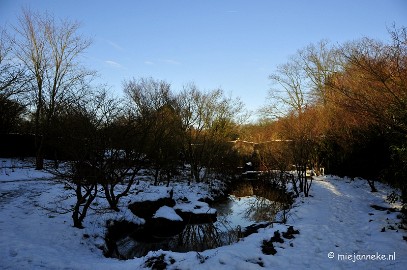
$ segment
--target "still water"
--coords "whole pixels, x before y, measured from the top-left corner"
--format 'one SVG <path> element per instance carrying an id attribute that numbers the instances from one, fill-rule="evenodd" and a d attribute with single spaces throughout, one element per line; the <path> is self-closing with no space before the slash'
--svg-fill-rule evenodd
<path id="1" fill-rule="evenodd" d="M 179 234 L 169 238 L 156 239 L 148 242 L 140 242 L 129 236 L 122 239 L 116 243 L 118 252 L 122 258 L 131 258 L 145 256 L 149 251 L 160 250 L 169 250 L 177 252 L 201 251 L 235 243 L 241 238 L 246 227 L 258 223 L 275 221 L 277 213 L 288 205 L 276 199 L 276 194 L 274 190 L 267 191 L 262 188 L 261 190 L 256 190 L 251 183 L 246 183 L 233 191 L 230 195 L 222 201 L 210 205 L 217 210 L 217 221 L 212 223 L 196 224 L 187 224 L 184 230 Z M 262 196 L 256 195 L 261 194 Z"/>

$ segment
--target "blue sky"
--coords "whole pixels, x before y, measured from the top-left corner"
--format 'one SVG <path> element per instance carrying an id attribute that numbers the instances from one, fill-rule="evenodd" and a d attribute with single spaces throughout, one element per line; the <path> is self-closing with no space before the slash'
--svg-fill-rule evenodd
<path id="1" fill-rule="evenodd" d="M 220 88 L 236 97 L 240 97 L 251 111 L 264 105 L 270 83 L 268 75 L 274 71 L 277 65 L 282 64 L 299 49 L 326 38 L 336 44 L 366 36 L 384 40 L 388 38 L 386 27 L 394 23 L 398 26 L 407 26 L 407 0 L 342 0 L 338 1 L 310 0 L 264 1 L 256 0 L 195 0 L 147 0 L 139 1 L 71 0 L 67 1 L 47 0 L 0 0 L 0 25 L 15 24 L 23 6 L 40 12 L 46 10 L 58 17 L 80 21 L 82 25 L 81 32 L 92 39 L 93 43 L 86 53 L 86 65 L 99 72 L 101 82 L 108 84 L 114 92 L 120 95 L 122 91 L 122 82 L 131 78 L 150 77 L 165 80 L 173 85 L 175 92 L 188 82 L 194 82 L 200 89 L 207 90 Z"/>

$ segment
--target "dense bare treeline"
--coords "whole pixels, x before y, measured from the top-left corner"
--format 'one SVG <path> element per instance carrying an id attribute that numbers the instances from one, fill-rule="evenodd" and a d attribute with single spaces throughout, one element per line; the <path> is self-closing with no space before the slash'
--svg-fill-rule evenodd
<path id="1" fill-rule="evenodd" d="M 43 168 L 44 148 L 51 147 L 55 150 L 55 172 L 64 177 L 77 198 L 73 218 L 75 226 L 81 227 L 88 207 L 97 196 L 105 197 L 111 208 L 117 211 L 120 199 L 126 196 L 133 184 L 137 182 L 136 175 L 140 169 L 148 167 L 153 173 L 155 184 L 172 181 L 181 168 L 189 168 L 191 181 L 204 181 L 212 172 L 233 177 L 237 167 L 249 161 L 262 170 L 282 172 L 295 169 L 297 174 L 291 180 L 297 193 L 303 192 L 308 197 L 312 183 L 312 177 L 306 177 L 306 169 L 314 169 L 316 174 L 324 166 L 329 173 L 368 177 L 373 192 L 375 180 L 387 181 L 400 188 L 405 202 L 407 193 L 406 178 L 407 151 L 406 147 L 407 119 L 407 47 L 406 28 L 390 28 L 388 42 L 366 38 L 340 45 L 333 45 L 326 41 L 321 41 L 300 50 L 269 76 L 275 87 L 270 89 L 268 103 L 261 111 L 264 118 L 255 123 L 247 124 L 242 102 L 225 95 L 222 90 L 203 91 L 191 83 L 180 89 L 173 89 L 169 83 L 152 78 L 134 78 L 123 82 L 124 98 L 113 97 L 105 87 L 91 84 L 95 71 L 87 70 L 81 63 L 81 56 L 91 44 L 89 40 L 79 35 L 79 23 L 57 20 L 49 15 L 43 15 L 25 10 L 20 18 L 20 23 L 9 30 L 1 30 L 0 39 L 0 133 L 12 133 L 35 134 L 36 160 L 37 170 Z M 58 159 L 71 160 L 68 167 L 58 168 Z M 237 139 L 255 142 L 250 147 L 235 143 Z"/>
<path id="2" fill-rule="evenodd" d="M 404 201 L 406 200 L 406 176 L 407 152 L 406 148 L 407 102 L 407 45 L 406 28 L 397 29 L 394 25 L 389 31 L 389 41 L 385 42 L 366 38 L 340 45 L 333 45 L 326 41 L 311 45 L 301 50 L 269 76 L 275 86 L 269 92 L 268 105 L 262 109 L 264 120 L 257 124 L 247 126 L 244 139 L 262 142 L 279 139 L 287 143 L 263 143 L 258 152 L 259 159 L 265 167 L 270 168 L 269 160 L 264 157 L 274 152 L 273 168 L 281 167 L 283 163 L 287 169 L 293 163 L 298 170 L 299 188 L 307 193 L 308 179 L 303 177 L 306 167 L 318 170 L 322 165 L 331 173 L 352 176 L 363 176 L 368 178 L 372 191 L 376 190 L 374 180 L 389 182 L 402 189 Z"/>

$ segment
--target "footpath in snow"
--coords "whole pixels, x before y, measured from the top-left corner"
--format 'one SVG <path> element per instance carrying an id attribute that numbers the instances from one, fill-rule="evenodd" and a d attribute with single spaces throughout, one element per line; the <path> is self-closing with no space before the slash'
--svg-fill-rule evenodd
<path id="1" fill-rule="evenodd" d="M 98 215 L 90 213 L 87 219 L 86 228 L 81 230 L 72 227 L 70 213 L 63 214 L 51 213 L 44 209 L 56 202 L 67 192 L 61 183 L 54 182 L 47 173 L 34 172 L 29 169 L 21 169 L 16 171 L 0 172 L 0 269 L 149 269 L 148 259 L 163 254 L 168 269 L 338 269 L 406 269 L 407 261 L 407 242 L 402 239 L 407 232 L 399 228 L 398 212 L 375 210 L 371 205 L 400 209 L 400 203 L 390 205 L 385 198 L 392 190 L 386 186 L 378 184 L 379 193 L 371 193 L 366 181 L 358 179 L 354 181 L 330 176 L 318 178 L 313 183 L 309 198 L 298 198 L 289 214 L 288 224 L 263 229 L 232 245 L 202 252 L 179 253 L 162 251 L 151 252 L 145 257 L 124 261 L 102 257 L 102 251 L 94 245 L 101 239 Z M 274 243 L 278 254 L 266 255 L 261 252 L 263 240 L 269 240 L 276 230 L 285 231 L 290 224 L 301 233 L 293 239 L 285 239 L 285 243 Z"/>
<path id="2" fill-rule="evenodd" d="M 405 269 L 407 262 L 407 242 L 402 239 L 407 232 L 398 228 L 399 222 L 397 218 L 398 212 L 380 211 L 373 209 L 370 205 L 377 205 L 385 207 L 396 207 L 400 209 L 401 205 L 390 205 L 386 202 L 386 198 L 390 191 L 388 187 L 377 183 L 379 192 L 372 194 L 366 180 L 357 180 L 343 179 L 330 176 L 314 180 L 311 192 L 312 198 L 303 198 L 298 201 L 293 211 L 292 219 L 297 227 L 301 232 L 301 236 L 295 242 L 295 250 L 288 255 L 290 263 L 285 266 L 297 269 L 303 268 L 316 269 Z M 362 255 L 376 255 L 370 257 Z"/>

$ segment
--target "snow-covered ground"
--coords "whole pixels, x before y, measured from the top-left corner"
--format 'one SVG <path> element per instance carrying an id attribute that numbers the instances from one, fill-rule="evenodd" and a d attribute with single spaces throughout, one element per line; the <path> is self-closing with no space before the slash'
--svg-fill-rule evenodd
<path id="1" fill-rule="evenodd" d="M 400 203 L 390 204 L 386 201 L 386 196 L 393 190 L 386 186 L 378 184 L 379 193 L 371 193 L 366 181 L 359 179 L 353 181 L 332 176 L 322 177 L 313 182 L 309 198 L 298 198 L 289 214 L 288 224 L 266 228 L 241 240 L 235 244 L 201 252 L 178 253 L 163 251 L 151 252 L 145 257 L 124 261 L 104 257 L 101 250 L 97 246 L 103 245 L 103 229 L 101 225 L 110 217 L 115 215 L 131 218 L 131 212 L 125 208 L 119 214 L 109 213 L 98 214 L 91 211 L 85 221 L 83 230 L 73 228 L 70 213 L 59 213 L 52 211 L 57 204 L 60 212 L 69 204 L 69 200 L 61 200 L 68 194 L 62 183 L 55 180 L 49 173 L 36 171 L 31 168 L 20 168 L 25 164 L 0 158 L 0 269 L 147 269 L 153 264 L 148 259 L 162 254 L 168 269 L 342 269 L 406 269 L 407 261 L 407 242 L 402 239 L 407 232 L 398 228 L 397 212 L 380 211 L 373 209 L 371 205 L 400 208 Z M 276 230 L 282 232 L 287 230 L 288 225 L 292 225 L 301 232 L 292 239 L 285 239 L 284 243 L 274 243 L 277 250 L 277 255 L 264 255 L 261 250 L 262 240 L 269 240 Z M 208 193 L 204 186 L 184 186 L 173 184 L 174 195 L 187 198 L 203 196 Z M 144 183 L 143 189 L 153 194 L 168 192 L 167 187 L 154 187 Z M 123 204 L 127 203 L 129 199 L 124 199 Z M 362 255 L 375 255 L 368 258 Z M 13 165 L 15 169 L 5 168 Z"/>

